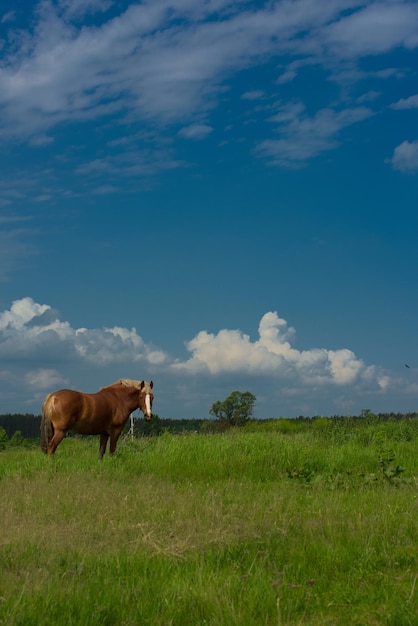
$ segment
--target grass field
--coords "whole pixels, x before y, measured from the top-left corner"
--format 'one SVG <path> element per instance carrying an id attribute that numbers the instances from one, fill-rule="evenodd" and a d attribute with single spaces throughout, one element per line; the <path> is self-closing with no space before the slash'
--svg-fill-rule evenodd
<path id="1" fill-rule="evenodd" d="M 51 625 L 219 625 L 348 625 L 416 625 L 418 621 L 418 427 L 416 421 L 336 425 L 325 419 L 302 429 L 284 423 L 250 427 L 222 434 L 177 436 L 172 435 L 121 442 L 116 455 L 98 462 L 98 438 L 64 440 L 52 460 L 36 449 L 17 448 L 0 451 L 0 624 L 10 626 Z"/>

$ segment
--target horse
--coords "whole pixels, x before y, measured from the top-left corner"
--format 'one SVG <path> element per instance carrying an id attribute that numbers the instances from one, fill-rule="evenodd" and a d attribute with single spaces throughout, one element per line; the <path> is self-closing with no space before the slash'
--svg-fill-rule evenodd
<path id="1" fill-rule="evenodd" d="M 138 381 L 129 379 L 122 379 L 92 394 L 88 394 L 68 389 L 63 389 L 47 395 L 42 405 L 41 434 L 41 450 L 50 456 L 54 454 L 58 446 L 69 430 L 83 435 L 100 435 L 99 459 L 103 459 L 110 436 L 110 455 L 114 455 L 119 437 L 131 413 L 139 407 L 143 413 L 145 418 L 148 422 L 152 418 L 153 388 L 153 382 Z"/>

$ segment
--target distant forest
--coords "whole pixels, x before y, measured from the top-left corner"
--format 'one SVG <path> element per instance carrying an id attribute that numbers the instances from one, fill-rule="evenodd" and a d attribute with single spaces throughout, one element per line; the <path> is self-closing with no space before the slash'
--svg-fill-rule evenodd
<path id="1" fill-rule="evenodd" d="M 301 416 L 292 418 L 250 419 L 245 428 L 249 429 L 263 427 L 286 431 L 286 426 L 301 427 L 310 423 L 319 425 L 324 422 L 342 422 L 346 424 L 359 422 L 374 423 L 381 421 L 417 420 L 418 412 L 404 413 L 382 413 L 374 414 L 368 409 L 362 411 L 359 416 L 343 416 L 335 415 L 327 418 L 318 416 L 312 417 Z M 155 414 L 149 423 L 140 417 L 134 420 L 134 435 L 138 437 L 145 436 L 158 436 L 165 432 L 176 434 L 191 432 L 209 433 L 221 430 L 218 420 L 214 419 L 200 419 L 196 418 L 184 419 L 177 419 L 161 418 Z M 0 416 L 0 429 L 10 440 L 17 432 L 19 437 L 30 440 L 39 439 L 41 416 L 32 414 L 5 414 Z M 130 429 L 130 419 L 125 426 L 125 433 Z"/>
<path id="2" fill-rule="evenodd" d="M 5 414 L 0 416 L 0 428 L 3 428 L 6 432 L 8 438 L 11 438 L 15 432 L 19 432 L 25 438 L 33 439 L 34 438 L 39 437 L 41 417 L 40 415 L 36 416 L 32 414 Z"/>
<path id="3" fill-rule="evenodd" d="M 157 415 L 153 415 L 152 421 L 148 422 L 141 418 L 134 419 L 134 432 L 135 436 L 143 436 L 158 435 L 166 432 L 179 433 L 189 431 L 200 431 L 203 423 L 208 420 L 196 419 L 162 419 Z M 10 440 L 17 431 L 24 439 L 37 439 L 40 435 L 40 431 L 41 415 L 27 414 L 4 414 L 0 416 L 0 429 L 3 428 Z M 125 427 L 125 432 L 129 430 L 130 426 L 130 421 L 129 419 Z M 71 436 L 71 432 L 67 434 Z"/>

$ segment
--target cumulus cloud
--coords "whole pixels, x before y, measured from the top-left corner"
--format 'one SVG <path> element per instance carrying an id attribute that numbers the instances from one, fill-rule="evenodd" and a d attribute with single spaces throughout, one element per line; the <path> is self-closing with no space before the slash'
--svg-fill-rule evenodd
<path id="1" fill-rule="evenodd" d="M 26 323 L 43 314 L 50 308 L 48 305 L 41 305 L 35 302 L 30 298 L 22 298 L 24 299 L 14 301 L 10 309 L 1 313 L 0 314 L 0 331 L 12 330 L 22 329 Z"/>
<path id="2" fill-rule="evenodd" d="M 371 382 L 376 386 L 387 387 L 389 381 L 382 383 L 383 379 L 376 367 L 368 366 L 349 349 L 329 350 L 322 348 L 316 348 L 300 351 L 291 345 L 296 332 L 275 312 L 268 312 L 261 319 L 258 330 L 259 338 L 255 341 L 251 341 L 250 337 L 238 330 L 221 330 L 216 335 L 203 330 L 185 345 L 192 354 L 191 358 L 183 362 L 175 362 L 171 367 L 176 371 L 184 371 L 195 374 L 204 373 L 219 374 L 225 372 L 237 372 L 268 375 L 276 378 L 294 380 L 306 385 L 350 385 L 360 381 Z"/>
<path id="3" fill-rule="evenodd" d="M 406 173 L 412 174 L 418 171 L 418 140 L 410 142 L 406 140 L 395 148 L 393 155 L 390 161 L 394 169 Z"/>
<path id="4" fill-rule="evenodd" d="M 276 311 L 264 313 L 260 321 L 256 340 L 237 329 L 221 329 L 216 334 L 202 330 L 186 344 L 190 357 L 183 360 L 171 358 L 167 352 L 144 341 L 134 328 L 115 326 L 107 328 L 75 328 L 50 306 L 27 297 L 13 302 L 10 308 L 0 313 L 0 398 L 4 411 L 18 412 L 24 405 L 27 410 L 38 411 L 46 391 L 64 387 L 94 390 L 121 377 L 152 377 L 157 383 L 160 410 L 183 417 L 202 414 L 202 402 L 210 406 L 216 396 L 244 384 L 254 392 L 265 416 L 278 401 L 281 408 L 286 404 L 291 412 L 313 414 L 317 402 L 326 401 L 328 406 L 348 407 L 353 400 L 364 406 L 362 398 L 387 396 L 396 393 L 416 393 L 414 378 L 407 386 L 402 378 L 373 365 L 368 365 L 349 348 L 333 349 L 318 347 L 299 349 L 295 346 L 296 332 Z"/>
<path id="5" fill-rule="evenodd" d="M 35 302 L 32 298 L 27 297 L 13 302 L 9 310 L 0 313 L 0 359 L 18 359 L 37 358 L 41 361 L 72 362 L 79 360 L 94 364 L 99 367 L 113 363 L 136 363 L 140 361 L 146 364 L 158 365 L 164 363 L 168 357 L 166 353 L 145 343 L 134 328 L 128 329 L 116 326 L 112 328 L 88 329 L 84 328 L 74 329 L 68 321 L 60 321 L 59 313 L 48 305 Z M 41 368 L 41 372 L 47 371 Z"/>
<path id="6" fill-rule="evenodd" d="M 238 330 L 221 329 L 216 335 L 203 330 L 185 345 L 192 356 L 186 361 L 173 361 L 165 351 L 146 343 L 134 327 L 130 329 L 118 326 L 95 329 L 82 328 L 74 329 L 68 321 L 62 321 L 57 311 L 47 304 L 38 304 L 30 296 L 13 302 L 9 310 L 0 313 L 0 362 L 25 361 L 32 362 L 37 359 L 40 364 L 37 368 L 30 368 L 26 375 L 27 381 L 30 385 L 48 386 L 48 381 L 64 382 L 67 378 L 58 367 L 46 367 L 46 363 L 64 364 L 82 362 L 98 368 L 112 364 L 134 364 L 140 362 L 146 365 L 159 367 L 166 371 L 216 375 L 224 373 L 241 373 L 267 376 L 282 380 L 295 381 L 302 385 L 350 385 L 360 381 L 372 382 L 384 390 L 390 383 L 390 379 L 373 366 L 368 366 L 349 349 L 332 350 L 321 348 L 299 350 L 294 347 L 295 330 L 275 312 L 267 312 L 260 320 L 257 340 L 252 341 L 250 336 Z"/>
<path id="7" fill-rule="evenodd" d="M 26 383 L 34 388 L 43 390 L 67 386 L 70 380 L 66 377 L 61 375 L 59 371 L 51 368 L 39 368 L 26 372 L 25 379 Z"/>

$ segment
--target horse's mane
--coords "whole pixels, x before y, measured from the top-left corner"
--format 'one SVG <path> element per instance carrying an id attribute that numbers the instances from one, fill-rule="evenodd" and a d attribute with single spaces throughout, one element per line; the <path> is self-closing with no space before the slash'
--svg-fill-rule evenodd
<path id="1" fill-rule="evenodd" d="M 142 381 L 130 379 L 119 379 L 119 380 L 112 384 L 105 387 L 103 388 L 111 387 L 115 385 L 121 384 L 126 387 L 132 387 L 137 389 L 140 390 L 141 388 Z M 145 393 L 152 393 L 152 390 L 149 384 L 150 383 L 144 382 L 144 386 L 142 388 Z"/>

